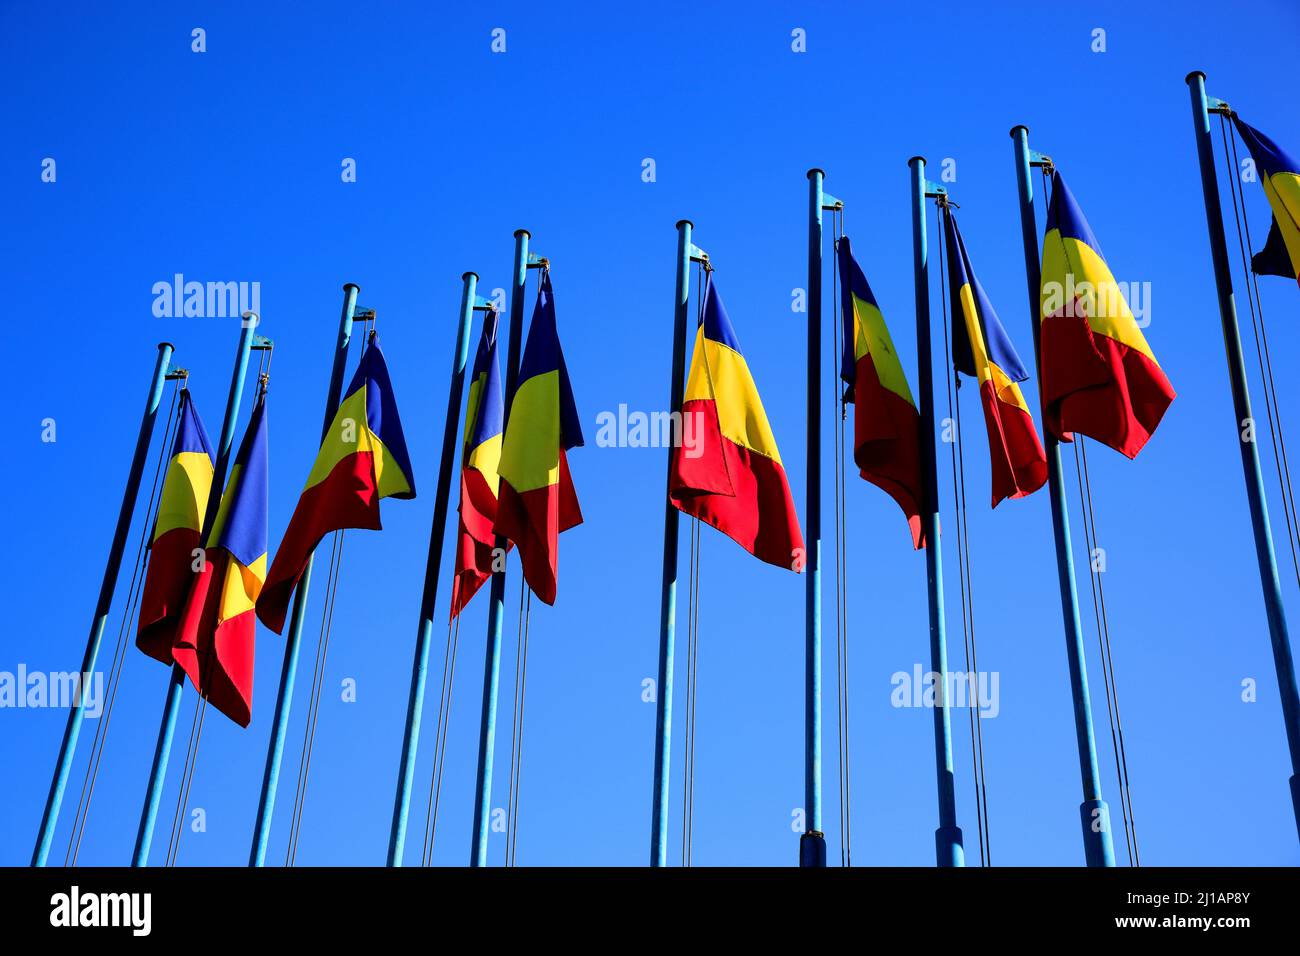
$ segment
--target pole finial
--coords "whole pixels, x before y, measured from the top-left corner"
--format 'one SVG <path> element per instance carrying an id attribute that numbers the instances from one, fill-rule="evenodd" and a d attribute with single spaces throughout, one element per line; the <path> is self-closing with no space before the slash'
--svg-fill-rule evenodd
<path id="1" fill-rule="evenodd" d="M 359 293 L 360 289 L 356 283 L 348 282 L 344 284 L 343 289 L 346 293 L 350 289 L 355 291 Z"/>
<path id="2" fill-rule="evenodd" d="M 694 224 L 691 220 L 683 218 L 677 221 L 675 228 L 679 230 L 684 226 L 688 226 L 694 229 Z"/>
<path id="3" fill-rule="evenodd" d="M 160 341 L 157 345 L 158 350 L 169 349 L 175 350 L 175 346 L 171 342 L 167 341 Z"/>
<path id="4" fill-rule="evenodd" d="M 467 271 L 462 274 L 462 281 L 465 281 L 472 277 L 476 280 L 480 278 L 476 272 L 471 271 Z"/>
<path id="5" fill-rule="evenodd" d="M 531 233 L 526 229 L 521 228 L 514 231 L 513 236 L 517 239 L 522 237 L 531 238 Z"/>
<path id="6" fill-rule="evenodd" d="M 918 163 L 922 166 L 928 165 L 925 157 L 918 155 L 914 155 L 906 162 L 909 167 L 917 163 Z"/>
<path id="7" fill-rule="evenodd" d="M 820 176 L 825 177 L 825 172 L 820 168 L 814 167 L 807 170 L 807 178 L 811 179 L 815 176 Z"/>
<path id="8" fill-rule="evenodd" d="M 1206 79 L 1206 75 L 1203 71 L 1197 70 L 1189 72 L 1185 78 L 1185 82 L 1189 84 L 1189 85 L 1193 83 L 1194 78 L 1199 77 L 1203 83 Z"/>
<path id="9" fill-rule="evenodd" d="M 1017 124 L 1011 128 L 1010 135 L 1013 139 L 1016 137 L 1017 133 L 1023 131 L 1024 135 L 1027 137 L 1029 129 L 1025 124 Z"/>

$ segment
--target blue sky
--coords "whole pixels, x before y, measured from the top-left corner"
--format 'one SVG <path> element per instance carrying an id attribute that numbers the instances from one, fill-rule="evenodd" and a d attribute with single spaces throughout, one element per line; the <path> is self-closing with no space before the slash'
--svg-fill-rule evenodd
<path id="1" fill-rule="evenodd" d="M 157 341 L 173 341 L 209 430 L 217 433 L 237 330 L 231 319 L 153 317 L 153 284 L 173 277 L 260 282 L 264 333 L 276 341 L 270 400 L 271 542 L 278 542 L 314 455 L 342 284 L 352 280 L 378 314 L 421 496 L 385 504 L 383 533 L 349 533 L 297 862 L 376 865 L 384 861 L 462 271 L 477 270 L 486 291 L 508 285 L 514 229 L 526 226 L 551 263 L 561 336 L 589 444 L 569 456 L 586 523 L 562 538 L 558 605 L 533 611 L 518 855 L 519 863 L 641 865 L 647 858 L 654 717 L 641 686 L 656 671 L 664 451 L 594 445 L 598 412 L 662 409 L 668 393 L 675 220 L 689 216 L 711 257 L 803 512 L 805 326 L 790 291 L 806 285 L 806 169 L 821 166 L 916 387 L 907 157 L 955 158 L 962 227 L 976 271 L 1024 356 L 1031 352 L 1009 127 L 1027 123 L 1033 146 L 1056 157 L 1119 279 L 1152 284 L 1150 343 L 1179 394 L 1157 436 L 1134 463 L 1094 444 L 1090 460 L 1142 861 L 1156 865 L 1300 863 L 1286 781 L 1290 774 L 1237 452 L 1183 75 L 1205 69 L 1211 91 L 1294 152 L 1300 133 L 1284 71 L 1293 58 L 1297 11 L 1280 1 L 1224 18 L 1222 7 L 1194 2 L 1177 14 L 1129 3 L 875 7 L 843 3 L 597 7 L 490 4 L 471 12 L 329 3 L 289 10 L 260 4 L 4 5 L 7 147 L 0 159 L 10 226 L 0 238 L 11 322 L 14 492 L 0 569 L 13 586 L 0 670 L 71 670 L 79 663 Z M 1000 674 L 1000 714 L 984 723 L 993 859 L 997 864 L 1081 864 L 1080 793 L 1046 493 L 987 510 L 988 467 L 973 392 L 964 390 L 980 667 Z M 803 579 L 757 562 L 708 528 L 703 534 L 694 862 L 790 865 L 798 853 L 790 816 L 803 802 Z M 896 505 L 852 474 L 847 499 L 854 863 L 931 865 L 936 811 L 930 712 L 890 706 L 891 675 L 928 661 L 923 555 L 912 552 Z M 237 865 L 246 861 L 283 644 L 260 628 L 252 726 L 245 731 L 210 714 L 191 793 L 208 829 L 184 834 L 180 863 Z M 128 863 L 168 674 L 130 647 L 80 862 Z M 0 864 L 28 861 L 65 717 L 62 710 L 0 710 Z M 476 599 L 462 626 L 435 863 L 468 860 L 487 600 Z M 283 860 L 323 587 L 311 604 L 270 860 Z M 1293 284 L 1262 282 L 1274 360 L 1287 369 L 1300 349 Z M 511 561 L 494 807 L 504 806 L 518 569 Z M 839 862 L 833 645 L 827 642 L 825 791 L 831 860 Z M 408 861 L 418 859 L 443 636 L 438 631 Z M 966 713 L 954 714 L 959 817 L 976 856 Z M 187 692 L 153 858 L 162 860 L 195 696 Z M 1106 794 L 1118 808 L 1094 635 L 1087 644 Z M 961 663 L 954 540 L 944 539 L 951 661 Z M 94 725 L 88 722 L 52 859 L 61 860 Z M 1246 194 L 1258 243 L 1268 220 L 1261 189 Z M 953 522 L 946 448 L 940 448 L 944 521 Z M 126 571 L 100 662 L 108 661 L 124 601 Z M 670 833 L 680 834 L 680 733 Z M 1283 375 L 1281 407 L 1294 410 L 1300 396 Z M 824 472 L 830 541 L 830 416 Z M 207 52 L 190 52 L 193 28 L 206 29 Z M 40 181 L 44 158 L 56 159 L 57 182 Z M 44 418 L 56 419 L 57 442 L 40 441 Z M 495 27 L 506 29 L 506 53 L 490 52 Z M 806 30 L 807 53 L 791 52 L 793 29 Z M 357 182 L 341 182 L 341 162 L 356 159 Z M 1091 52 L 1093 29 L 1106 30 L 1106 52 Z M 1258 701 L 1242 702 L 1246 678 L 1258 681 Z M 1281 506 L 1268 482 L 1281 545 Z"/>

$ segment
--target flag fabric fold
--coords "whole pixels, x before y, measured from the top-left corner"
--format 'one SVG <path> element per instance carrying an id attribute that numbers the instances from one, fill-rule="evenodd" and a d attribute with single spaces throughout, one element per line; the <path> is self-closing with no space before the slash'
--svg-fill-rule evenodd
<path id="1" fill-rule="evenodd" d="M 178 425 L 158 507 L 145 581 L 142 589 L 136 643 L 140 650 L 163 663 L 172 664 L 172 649 L 177 627 L 194 575 L 195 550 L 201 546 L 203 521 L 210 493 L 214 469 L 212 448 L 188 388 L 180 390 Z"/>
<path id="2" fill-rule="evenodd" d="M 950 205 L 945 210 L 949 279 L 952 302 L 952 342 L 954 366 L 959 372 L 977 379 L 988 439 L 994 508 L 1003 499 L 1024 497 L 1040 488 L 1047 480 L 1047 458 L 1019 384 L 1030 377 L 974 271 Z"/>
<path id="3" fill-rule="evenodd" d="M 1040 378 L 1045 424 L 1061 441 L 1072 441 L 1074 432 L 1093 438 L 1134 459 L 1150 438 L 1174 398 L 1174 389 L 1158 364 L 1102 254 L 1098 242 L 1058 170 L 1054 172 L 1042 261 Z"/>
<path id="4" fill-rule="evenodd" d="M 467 402 L 462 450 L 458 538 L 451 598 L 451 618 L 460 613 L 492 573 L 492 553 L 495 541 L 494 526 L 498 512 L 499 466 L 502 453 L 504 407 L 498 357 L 497 338 L 500 316 L 494 311 L 486 315 L 472 369 Z"/>
<path id="5" fill-rule="evenodd" d="M 506 420 L 499 462 L 499 484 L 495 533 L 515 543 L 529 588 L 545 603 L 553 606 L 557 589 L 559 534 L 582 523 L 583 519 L 567 463 L 567 450 L 583 445 L 583 436 L 559 339 L 549 268 L 541 269 L 538 293 L 520 366 L 517 385 Z"/>
<path id="6" fill-rule="evenodd" d="M 255 655 L 256 604 L 267 574 L 268 444 L 265 392 L 253 408 L 248 427 L 237 453 L 210 533 L 206 537 L 204 565 L 195 577 L 172 650 L 173 658 L 184 670 L 198 692 L 226 716 L 245 728 L 250 724 Z"/>
<path id="7" fill-rule="evenodd" d="M 1272 140 L 1234 115 L 1234 123 L 1255 162 L 1257 176 L 1264 189 L 1273 214 L 1264 248 L 1252 257 L 1252 272 L 1263 275 L 1276 275 L 1296 279 L 1300 284 L 1300 164 Z"/>
<path id="8" fill-rule="evenodd" d="M 669 499 L 676 508 L 722 531 L 755 557 L 767 563 L 797 571 L 804 567 L 804 542 L 784 467 L 757 389 L 711 273 L 706 283 L 703 321 L 699 324 L 681 411 L 680 439 L 670 450 Z"/>
<path id="9" fill-rule="evenodd" d="M 316 545 L 330 532 L 349 528 L 381 530 L 380 500 L 387 497 L 406 499 L 415 498 L 414 478 L 388 369 L 376 334 L 372 333 L 357 369 L 327 433 L 271 566 L 257 603 L 257 616 L 270 629 L 281 633 L 292 594 Z"/>
<path id="10" fill-rule="evenodd" d="M 845 401 L 855 404 L 853 456 L 862 477 L 888 493 L 904 512 L 916 550 L 925 546 L 920 516 L 924 493 L 920 461 L 920 416 L 883 315 L 864 274 L 853 255 L 847 235 L 837 241 L 844 332 L 841 377 L 847 386 Z"/>

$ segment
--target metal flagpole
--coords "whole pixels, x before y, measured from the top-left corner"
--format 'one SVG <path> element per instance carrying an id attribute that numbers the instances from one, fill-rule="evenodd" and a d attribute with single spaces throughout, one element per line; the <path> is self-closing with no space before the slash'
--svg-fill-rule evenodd
<path id="1" fill-rule="evenodd" d="M 132 519 L 154 426 L 166 379 L 171 377 L 171 359 L 174 349 L 171 343 L 162 342 L 157 345 L 158 352 L 114 533 L 104 570 L 100 591 L 81 667 L 82 688 L 91 679 L 115 590 L 126 540 Z M 32 859 L 32 866 L 46 865 L 84 717 L 84 702 L 82 692 L 75 695 L 65 728 Z"/>
<path id="2" fill-rule="evenodd" d="M 1221 322 L 1234 407 L 1235 427 L 1238 431 L 1243 470 L 1286 733 L 1293 773 L 1289 781 L 1297 828 L 1300 833 L 1300 699 L 1275 557 L 1257 443 L 1244 435 L 1253 418 L 1242 351 L 1209 126 L 1209 111 L 1228 112 L 1227 103 L 1206 96 L 1204 72 L 1194 71 L 1185 78 L 1189 89 Z"/>
<path id="3" fill-rule="evenodd" d="M 656 691 L 656 736 L 652 812 L 650 866 L 666 867 L 668 811 L 667 806 L 670 772 L 672 699 L 673 686 L 677 565 L 679 538 L 679 511 L 666 498 L 663 553 L 659 657 Z M 680 414 L 683 399 L 684 378 L 691 261 L 707 261 L 707 254 L 692 243 L 693 222 L 683 219 L 676 224 L 678 237 L 673 322 L 672 371 L 669 412 Z M 668 459 L 668 481 L 672 480 L 671 450 Z"/>
<path id="4" fill-rule="evenodd" d="M 242 316 L 240 337 L 218 446 L 210 493 L 202 526 L 203 532 L 201 539 L 206 547 L 206 537 L 218 512 L 243 391 L 250 350 L 270 347 L 270 342 L 254 332 L 258 323 L 256 314 L 248 312 Z M 132 865 L 138 867 L 147 865 L 156 818 L 164 787 L 171 746 L 186 678 L 185 672 L 178 664 L 174 664 L 170 676 L 164 709 L 133 855 Z"/>
<path id="5" fill-rule="evenodd" d="M 1080 813 L 1086 861 L 1088 866 L 1116 866 L 1115 861 L 1108 804 L 1103 800 L 1093 726 L 1066 497 L 1061 474 L 1061 462 L 1058 439 L 1044 426 L 1044 444 L 1047 459 L 1054 539 L 1083 794 Z M 1019 125 L 1011 130 L 1014 146 L 1030 313 L 1036 361 L 1041 374 L 1040 312 L 1041 272 L 1030 168 L 1050 166 L 1050 158 L 1028 148 L 1027 127 Z"/>
<path id="6" fill-rule="evenodd" d="M 926 198 L 947 194 L 945 188 L 925 179 L 925 158 L 917 156 L 910 159 L 915 282 L 921 465 L 925 499 L 921 512 L 927 574 L 931 668 L 936 684 L 936 704 L 933 714 L 939 814 L 939 826 L 935 833 L 937 865 L 943 867 L 964 867 L 963 834 L 957 822 L 952 750 L 944 604 L 938 506 L 929 292 L 928 259 L 925 208 Z"/>
<path id="7" fill-rule="evenodd" d="M 456 441 L 460 415 L 471 322 L 474 311 L 490 311 L 493 307 L 476 293 L 477 273 L 467 272 L 462 275 L 463 288 L 452 367 L 442 451 L 432 522 L 406 721 L 388 853 L 388 866 L 401 866 L 406 832 L 411 790 L 413 784 L 427 674 L 427 667 L 433 632 L 433 619 L 447 519 L 449 491 L 455 463 Z"/>
<path id="8" fill-rule="evenodd" d="M 285 648 L 278 692 L 249 860 L 249 866 L 263 866 L 268 846 L 285 736 L 287 732 L 310 582 L 313 558 L 310 554 L 295 592 L 288 633 L 285 639 Z M 356 302 L 359 288 L 356 284 L 348 283 L 343 286 L 344 298 L 334 349 L 322 430 L 322 443 L 328 434 L 339 404 L 354 320 L 357 316 Z"/>
<path id="9" fill-rule="evenodd" d="M 821 537 L 821 417 L 822 224 L 824 171 L 814 168 L 807 172 L 809 184 L 808 255 L 807 401 L 806 548 L 804 569 L 806 594 L 805 663 L 805 831 L 800 837 L 799 862 L 804 867 L 825 867 L 827 855 L 821 817 L 821 583 L 820 575 Z"/>
<path id="10" fill-rule="evenodd" d="M 486 867 L 491 810 L 490 805 L 493 765 L 501 635 L 504 617 L 505 569 L 493 573 L 491 580 L 482 710 L 476 780 L 476 799 L 470 865 Z M 521 349 L 525 282 L 528 269 L 541 266 L 543 260 L 528 251 L 530 233 L 520 228 L 514 233 L 515 247 L 504 402 L 503 431 L 504 435 L 517 382 Z M 508 542 L 498 535 L 495 544 L 494 553 L 504 554 Z"/>

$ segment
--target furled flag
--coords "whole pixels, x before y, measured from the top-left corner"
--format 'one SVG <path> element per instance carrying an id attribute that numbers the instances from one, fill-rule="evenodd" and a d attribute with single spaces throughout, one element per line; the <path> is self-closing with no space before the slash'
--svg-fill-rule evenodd
<path id="1" fill-rule="evenodd" d="M 1074 431 L 1098 440 L 1133 459 L 1149 439 L 1174 398 L 1174 390 L 1156 360 L 1102 254 L 1098 242 L 1058 170 L 1054 172 L 1042 261 L 1041 316 L 1041 387 L 1046 427 L 1063 441 L 1072 441 Z"/>
<path id="2" fill-rule="evenodd" d="M 459 614 L 492 573 L 492 554 L 495 538 L 493 529 L 498 511 L 499 467 L 502 451 L 503 400 L 497 350 L 498 314 L 494 311 L 486 315 L 472 370 L 468 394 L 462 455 L 458 542 L 451 600 L 451 618 Z"/>
<path id="3" fill-rule="evenodd" d="M 274 559 L 257 604 L 257 615 L 268 628 L 281 633 L 291 596 L 317 543 L 329 532 L 347 528 L 381 530 L 379 501 L 384 497 L 415 498 L 414 479 L 388 370 L 376 334 L 372 333 L 355 374 L 329 428 Z"/>
<path id="4" fill-rule="evenodd" d="M 196 576 L 180 621 L 173 650 L 174 660 L 183 668 L 200 694 L 229 718 L 244 727 L 250 723 L 255 654 L 255 606 L 267 572 L 268 450 L 265 391 L 255 405 L 246 431 L 235 458 L 212 528 L 206 539 L 204 565 Z"/>
<path id="5" fill-rule="evenodd" d="M 725 533 L 754 556 L 770 564 L 802 572 L 804 565 L 804 540 L 777 445 L 741 347 L 710 273 L 706 286 L 703 322 L 698 327 L 681 413 L 680 441 L 675 442 L 670 452 L 669 497 L 674 506 Z"/>
<path id="6" fill-rule="evenodd" d="M 1264 189 L 1273 213 L 1270 229 L 1263 249 L 1252 257 L 1252 269 L 1256 274 L 1294 277 L 1300 283 L 1300 164 L 1272 140 L 1234 115 L 1234 121 L 1254 160 L 1259 180 Z"/>
<path id="7" fill-rule="evenodd" d="M 863 272 L 853 256 L 848 237 L 841 237 L 836 244 L 841 278 L 844 342 L 841 377 L 848 387 L 844 400 L 855 403 L 854 434 L 854 459 L 862 477 L 884 490 L 895 500 L 907 518 L 915 549 L 925 545 L 920 516 L 924 496 L 920 462 L 920 418 L 898 355 L 880 309 Z"/>
<path id="8" fill-rule="evenodd" d="M 499 465 L 500 482 L 495 532 L 517 545 L 525 577 L 531 590 L 547 604 L 555 603 L 558 565 L 558 534 L 583 522 L 567 461 L 567 451 L 584 442 L 558 335 L 549 269 L 541 269 L 538 294 L 505 429 Z"/>
<path id="9" fill-rule="evenodd" d="M 953 361 L 957 370 L 978 380 L 990 451 L 993 507 L 1005 498 L 1019 498 L 1038 490 L 1047 480 L 1047 459 L 1019 384 L 1030 377 L 973 270 L 951 207 L 945 207 L 947 229 L 946 236 L 953 315 L 952 320 Z"/>
<path id="10" fill-rule="evenodd" d="M 201 544 L 201 529 L 207 507 L 214 470 L 212 448 L 189 391 L 186 387 L 180 391 L 179 423 L 164 482 L 151 544 L 146 578 L 143 586 L 136 644 L 147 655 L 170 665 L 176 628 L 194 576 L 195 552 Z"/>

